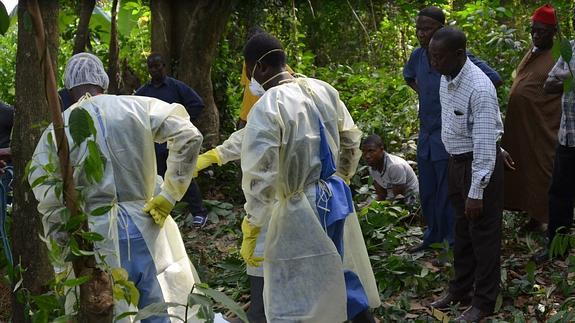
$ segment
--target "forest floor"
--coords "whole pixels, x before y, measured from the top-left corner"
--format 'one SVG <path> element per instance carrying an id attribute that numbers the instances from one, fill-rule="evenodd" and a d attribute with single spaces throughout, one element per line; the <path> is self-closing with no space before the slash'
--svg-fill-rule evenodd
<path id="1" fill-rule="evenodd" d="M 9 286 L 4 283 L 5 282 L 0 281 L 0 322 L 6 322 L 9 320 L 11 312 L 11 290 Z"/>
<path id="2" fill-rule="evenodd" d="M 453 271 L 451 253 L 438 245 L 434 250 L 412 254 L 405 252 L 408 246 L 418 244 L 422 230 L 417 221 L 399 221 L 389 226 L 401 228 L 395 236 L 389 236 L 389 228 L 380 228 L 382 231 L 363 228 L 366 221 L 372 216 L 390 216 L 385 213 L 379 214 L 368 211 L 365 218 L 360 217 L 364 233 L 375 235 L 387 230 L 382 240 L 399 240 L 380 249 L 370 237 L 365 237 L 382 299 L 382 307 L 374 311 L 381 322 L 399 321 L 404 322 L 445 322 L 461 313 L 465 309 L 455 306 L 444 312 L 431 309 L 428 304 L 442 294 Z M 522 233 L 519 229 L 525 221 L 525 217 L 505 212 L 504 219 L 502 258 L 502 292 L 497 304 L 496 313 L 486 322 L 572 322 L 575 317 L 574 303 L 575 279 L 575 255 L 564 261 L 557 260 L 537 266 L 530 260 L 531 255 L 543 245 L 544 234 L 540 233 Z M 201 230 L 189 228 L 180 218 L 183 237 L 193 262 L 199 272 L 201 279 L 212 287 L 224 291 L 242 305 L 249 301 L 249 292 L 244 265 L 239 255 L 239 247 L 241 242 L 240 219 L 244 215 L 240 204 L 224 212 L 219 211 L 219 216 L 210 215 L 217 223 L 211 222 Z M 435 258 L 448 260 L 444 266 L 437 267 L 433 265 Z"/>

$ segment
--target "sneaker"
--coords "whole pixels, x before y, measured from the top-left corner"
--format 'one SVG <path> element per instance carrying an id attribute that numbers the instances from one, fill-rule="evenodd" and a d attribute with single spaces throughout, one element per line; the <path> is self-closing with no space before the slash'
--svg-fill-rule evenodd
<path id="1" fill-rule="evenodd" d="M 195 215 L 197 216 L 193 216 L 193 221 L 192 223 L 193 227 L 199 228 L 203 228 L 207 223 L 208 218 L 207 215 Z"/>

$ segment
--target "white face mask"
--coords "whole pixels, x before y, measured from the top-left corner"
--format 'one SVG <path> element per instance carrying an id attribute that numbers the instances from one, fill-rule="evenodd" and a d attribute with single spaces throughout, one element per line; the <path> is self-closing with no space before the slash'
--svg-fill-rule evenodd
<path id="1" fill-rule="evenodd" d="M 263 86 L 267 83 L 272 79 L 279 75 L 288 72 L 281 72 L 277 74 L 271 78 L 267 80 L 262 84 L 261 84 L 254 78 L 254 74 L 257 67 L 257 65 L 260 61 L 262 59 L 267 55 L 270 53 L 278 51 L 284 51 L 281 49 L 274 49 L 269 51 L 260 57 L 256 62 L 252 71 L 251 75 L 252 75 L 249 86 L 250 92 L 254 95 L 260 97 L 264 95 L 266 91 Z"/>
<path id="2" fill-rule="evenodd" d="M 261 97 L 262 96 L 265 94 L 265 90 L 262 85 L 258 83 L 252 75 L 249 86 L 250 92 L 255 96 Z"/>

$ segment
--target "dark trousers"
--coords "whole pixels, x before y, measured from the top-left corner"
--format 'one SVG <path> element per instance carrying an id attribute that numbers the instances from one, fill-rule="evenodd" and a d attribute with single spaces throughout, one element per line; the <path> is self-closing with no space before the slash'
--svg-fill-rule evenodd
<path id="1" fill-rule="evenodd" d="M 248 275 L 250 286 L 250 306 L 246 313 L 248 317 L 250 323 L 265 323 L 266 319 L 263 298 L 264 278 L 262 277 Z"/>
<path id="2" fill-rule="evenodd" d="M 448 174 L 448 183 L 450 200 L 455 211 L 455 228 L 454 261 L 455 277 L 450 281 L 449 290 L 455 297 L 461 298 L 471 293 L 473 294 L 472 305 L 484 311 L 490 312 L 494 310 L 496 299 L 500 291 L 500 266 L 501 232 L 503 204 L 503 183 L 504 169 L 500 154 L 497 154 L 496 164 L 488 185 L 483 192 L 483 210 L 481 216 L 471 221 L 465 217 L 465 205 L 471 182 L 472 168 L 472 155 L 458 158 L 451 157 L 449 161 Z"/>
<path id="3" fill-rule="evenodd" d="M 203 202 L 201 193 L 198 184 L 194 181 L 192 181 L 188 189 L 182 198 L 181 201 L 188 204 L 187 209 L 191 212 L 193 216 L 203 216 L 207 214 L 208 210 L 203 206 Z M 156 142 L 155 147 L 157 166 L 157 171 L 158 175 L 164 177 L 167 167 L 168 150 L 166 144 L 157 144 Z"/>
<path id="4" fill-rule="evenodd" d="M 424 246 L 429 246 L 434 243 L 441 243 L 446 240 L 451 247 L 453 244 L 454 211 L 449 201 L 448 192 L 448 159 L 435 161 L 418 157 L 417 162 L 419 173 L 419 190 L 422 212 L 427 227 L 424 233 L 423 242 Z"/>
<path id="5" fill-rule="evenodd" d="M 548 230 L 549 244 L 551 244 L 556 233 L 563 227 L 570 228 L 573 222 L 573 215 L 575 192 L 575 147 L 569 147 L 557 145 L 554 165 L 549 193 L 549 221 Z"/>

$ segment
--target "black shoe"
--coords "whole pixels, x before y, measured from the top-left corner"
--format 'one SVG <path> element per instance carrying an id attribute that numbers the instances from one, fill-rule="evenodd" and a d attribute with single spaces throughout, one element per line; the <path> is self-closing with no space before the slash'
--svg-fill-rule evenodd
<path id="1" fill-rule="evenodd" d="M 483 319 L 491 315 L 491 313 L 485 312 L 474 306 L 470 306 L 469 308 L 464 311 L 461 315 L 456 318 L 455 317 L 455 322 L 479 322 Z"/>
<path id="2" fill-rule="evenodd" d="M 421 244 L 414 246 L 411 247 L 407 249 L 407 252 L 410 253 L 415 253 L 419 252 L 424 251 L 429 248 L 429 246 L 422 243 Z"/>
<path id="3" fill-rule="evenodd" d="M 471 297 L 467 296 L 463 297 L 457 297 L 450 293 L 447 293 L 447 294 L 443 296 L 437 300 L 431 303 L 430 302 L 430 307 L 436 308 L 439 309 L 446 309 L 452 304 L 458 303 L 465 306 L 470 304 L 471 302 Z"/>
<path id="4" fill-rule="evenodd" d="M 549 260 L 550 259 L 549 250 L 547 247 L 536 252 L 531 258 L 536 264 L 541 264 Z"/>

